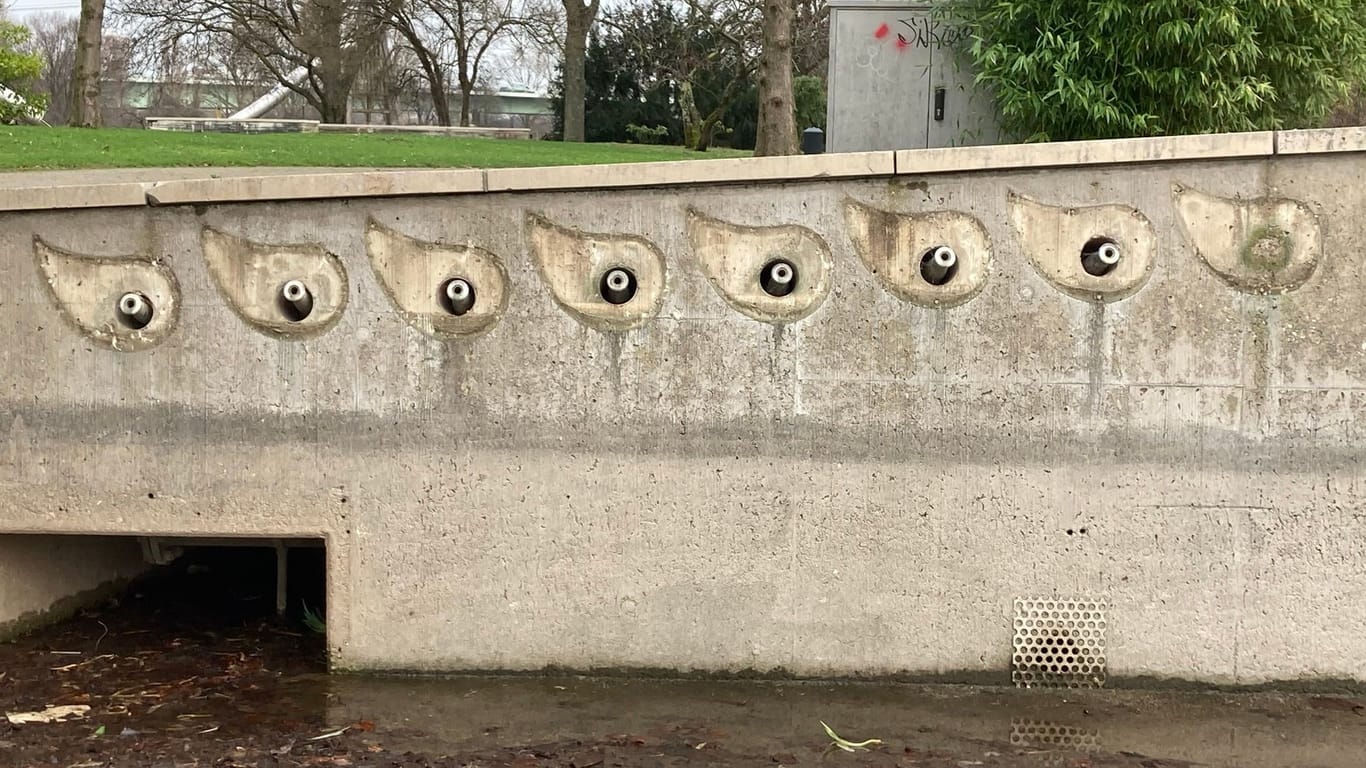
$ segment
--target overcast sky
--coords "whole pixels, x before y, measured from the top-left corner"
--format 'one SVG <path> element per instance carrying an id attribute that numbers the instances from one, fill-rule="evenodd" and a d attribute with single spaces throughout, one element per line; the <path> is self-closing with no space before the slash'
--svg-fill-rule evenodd
<path id="1" fill-rule="evenodd" d="M 74 14 L 79 13 L 80 4 L 79 0 L 10 0 L 6 4 L 15 16 L 21 17 L 29 13 L 46 11 L 67 12 Z"/>

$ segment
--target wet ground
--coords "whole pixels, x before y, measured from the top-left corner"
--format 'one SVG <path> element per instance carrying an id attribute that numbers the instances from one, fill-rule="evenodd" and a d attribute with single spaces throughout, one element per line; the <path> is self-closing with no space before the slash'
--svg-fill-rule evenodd
<path id="1" fill-rule="evenodd" d="M 222 573 L 211 564 L 138 585 L 118 602 L 0 648 L 0 753 L 0 768 L 128 768 L 341 766 L 403 768 L 434 766 L 548 766 L 626 768 L 649 766 L 848 766 L 1154 768 L 1196 765 L 1254 768 L 1366 766 L 1366 707 L 1353 697 L 1262 694 L 1156 694 L 1132 691 L 1048 692 L 944 686 L 517 678 L 398 679 L 324 675 L 322 637 L 293 615 L 283 622 L 273 618 L 273 586 Z M 11 724 L 9 715 L 50 712 L 55 705 L 77 708 L 71 721 Z M 821 721 L 850 741 L 881 740 L 853 754 L 832 747 Z"/>

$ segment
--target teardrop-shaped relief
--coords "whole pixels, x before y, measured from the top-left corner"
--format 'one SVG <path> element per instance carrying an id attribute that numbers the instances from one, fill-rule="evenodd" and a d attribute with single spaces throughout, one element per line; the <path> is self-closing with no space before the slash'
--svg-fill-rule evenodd
<path id="1" fill-rule="evenodd" d="M 136 351 L 157 345 L 172 333 L 179 320 L 180 291 L 175 275 L 168 266 L 147 256 L 138 255 L 116 258 L 80 255 L 57 249 L 36 236 L 34 242 L 35 256 L 50 292 L 62 314 L 87 337 L 117 351 Z"/>
<path id="2" fill-rule="evenodd" d="M 827 244 L 813 231 L 795 224 L 760 227 L 739 225 L 708 217 L 694 210 L 688 210 L 688 229 L 695 257 L 712 286 L 729 305 L 753 319 L 771 323 L 790 323 L 809 316 L 829 294 L 832 259 Z"/>
<path id="3" fill-rule="evenodd" d="M 1300 287 L 1312 276 L 1322 255 L 1323 245 L 1318 217 L 1302 202 L 1281 198 L 1259 198 L 1245 201 L 1212 196 L 1178 185 L 1173 188 L 1175 204 L 1185 229 L 1199 256 L 1213 272 L 1238 291 L 1255 294 L 1284 293 Z"/>
<path id="4" fill-rule="evenodd" d="M 953 210 L 902 214 L 882 210 L 849 198 L 845 203 L 845 217 L 856 251 L 865 265 L 894 296 L 920 306 L 936 308 L 946 308 L 961 305 L 977 295 L 987 283 L 992 257 L 990 238 L 982 224 L 974 217 Z"/>
<path id="5" fill-rule="evenodd" d="M 1113 204 L 1082 207 L 1048 206 L 1012 192 L 1009 197 L 1010 217 L 1022 247 L 1038 272 L 1058 289 L 1077 299 L 1099 303 L 1118 301 L 1138 291 L 1150 277 L 1155 265 L 1156 237 L 1151 222 L 1139 211 L 1131 207 Z"/>
<path id="6" fill-rule="evenodd" d="M 534 260 L 555 301 L 573 317 L 591 328 L 618 331 L 636 328 L 657 314 L 662 303 L 666 278 L 665 260 L 654 244 L 638 236 L 588 233 L 555 224 L 535 214 L 527 214 L 527 235 Z"/>
<path id="7" fill-rule="evenodd" d="M 507 273 L 497 258 L 487 251 L 469 245 L 447 245 L 425 242 L 386 228 L 371 219 L 366 234 L 368 255 L 381 284 L 405 320 L 423 333 L 439 338 L 467 338 L 486 332 L 499 321 L 507 307 L 509 292 Z"/>
<path id="8" fill-rule="evenodd" d="M 346 307 L 349 295 L 347 276 L 338 257 L 316 244 L 282 245 L 259 244 L 205 227 L 201 237 L 205 259 L 216 286 L 236 314 L 250 326 L 273 337 L 296 340 L 317 336 L 336 324 Z"/>

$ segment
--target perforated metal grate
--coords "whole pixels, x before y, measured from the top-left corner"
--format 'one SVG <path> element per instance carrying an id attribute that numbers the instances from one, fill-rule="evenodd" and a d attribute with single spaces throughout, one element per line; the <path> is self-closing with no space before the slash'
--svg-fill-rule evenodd
<path id="1" fill-rule="evenodd" d="M 1083 729 L 1050 722 L 1024 719 L 1012 719 L 1010 743 L 1015 746 L 1049 749 L 1059 748 L 1068 750 L 1084 752 L 1097 751 L 1100 746 L 1100 731 Z"/>
<path id="2" fill-rule="evenodd" d="M 1013 681 L 1019 687 L 1102 687 L 1106 678 L 1105 638 L 1107 603 L 1097 600 L 1015 599 Z"/>

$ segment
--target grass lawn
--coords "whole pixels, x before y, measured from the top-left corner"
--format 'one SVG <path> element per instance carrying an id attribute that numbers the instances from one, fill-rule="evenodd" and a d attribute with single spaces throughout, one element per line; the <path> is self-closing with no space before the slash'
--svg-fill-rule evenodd
<path id="1" fill-rule="evenodd" d="M 570 144 L 546 141 L 394 135 L 304 134 L 253 135 L 167 132 L 136 129 L 84 129 L 0 125 L 0 170 L 224 166 L 290 166 L 480 168 L 596 164 L 683 160 L 748 156 L 750 152 L 715 149 L 702 154 L 679 147 L 611 144 Z"/>

